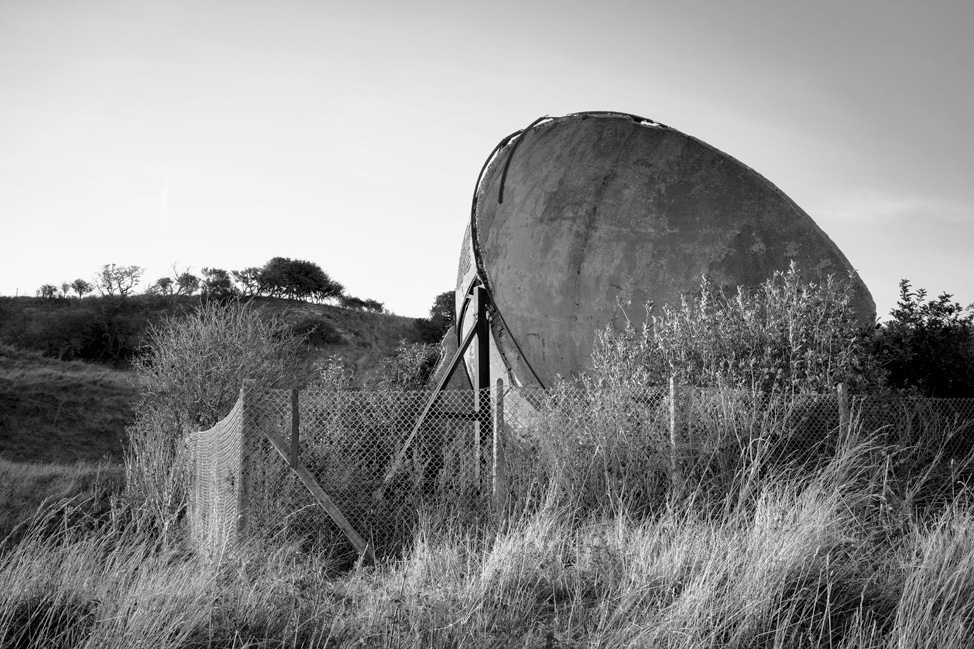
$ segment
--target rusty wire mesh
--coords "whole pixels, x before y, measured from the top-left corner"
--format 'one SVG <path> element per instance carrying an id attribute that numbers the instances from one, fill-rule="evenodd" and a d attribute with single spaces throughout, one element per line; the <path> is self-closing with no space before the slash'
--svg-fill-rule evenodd
<path id="1" fill-rule="evenodd" d="M 235 534 L 296 543 L 309 550 L 348 551 L 348 539 L 289 465 L 295 422 L 299 440 L 297 459 L 358 534 L 379 554 L 391 554 L 408 542 L 423 512 L 435 511 L 454 520 L 480 520 L 526 512 L 553 498 L 568 501 L 582 511 L 608 507 L 653 507 L 675 490 L 728 490 L 747 468 L 759 465 L 764 469 L 808 469 L 828 461 L 851 435 L 887 448 L 898 448 L 929 465 L 971 465 L 974 400 L 922 399 L 893 396 L 841 397 L 837 394 L 780 396 L 724 390 L 647 388 L 635 390 L 590 391 L 566 387 L 545 391 L 505 387 L 483 392 L 481 418 L 474 418 L 474 393 L 448 390 L 433 397 L 431 392 L 307 390 L 295 396 L 290 390 L 246 389 L 232 414 L 213 429 L 192 437 L 191 525 L 200 544 L 226 543 Z"/>

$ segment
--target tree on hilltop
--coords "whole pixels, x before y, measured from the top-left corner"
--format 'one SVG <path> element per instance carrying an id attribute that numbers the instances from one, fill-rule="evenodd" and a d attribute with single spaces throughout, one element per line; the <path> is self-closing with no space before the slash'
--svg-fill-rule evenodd
<path id="1" fill-rule="evenodd" d="M 94 285 L 100 294 L 107 296 L 119 296 L 124 297 L 130 295 L 134 287 L 138 284 L 145 269 L 136 265 L 126 266 L 119 266 L 115 264 L 105 264 L 95 277 Z"/>
<path id="2" fill-rule="evenodd" d="M 258 276 L 259 292 L 274 297 L 284 297 L 292 299 L 308 299 L 321 302 L 331 298 L 340 297 L 344 292 L 344 287 L 333 279 L 314 262 L 278 257 L 274 257 L 265 264 Z"/>
<path id="3" fill-rule="evenodd" d="M 165 276 L 159 278 L 145 290 L 147 294 L 168 296 L 172 296 L 175 290 L 176 284 L 172 277 Z"/>
<path id="4" fill-rule="evenodd" d="M 177 275 L 175 280 L 176 284 L 176 295 L 191 295 L 195 293 L 199 290 L 201 282 L 200 278 L 187 270 Z"/>
<path id="5" fill-rule="evenodd" d="M 45 299 L 53 299 L 57 297 L 58 291 L 57 287 L 52 284 L 44 284 L 36 290 L 36 296 Z"/>
<path id="6" fill-rule="evenodd" d="M 234 286 L 229 273 L 225 269 L 205 267 L 202 270 L 203 276 L 201 292 L 204 297 L 212 299 L 224 299 L 234 297 L 238 295 L 236 288 Z"/>
<path id="7" fill-rule="evenodd" d="M 247 267 L 240 271 L 231 271 L 231 274 L 241 295 L 245 297 L 250 297 L 258 295 L 261 287 L 260 282 L 261 267 Z"/>
<path id="8" fill-rule="evenodd" d="M 93 286 L 86 280 L 79 278 L 71 282 L 71 289 L 76 293 L 79 298 L 83 297 L 94 290 Z"/>

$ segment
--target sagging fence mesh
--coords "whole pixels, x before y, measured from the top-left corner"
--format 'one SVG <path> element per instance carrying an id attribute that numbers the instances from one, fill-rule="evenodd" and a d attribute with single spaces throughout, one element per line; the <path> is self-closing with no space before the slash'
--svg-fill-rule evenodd
<path id="1" fill-rule="evenodd" d="M 831 458 L 849 434 L 866 435 L 878 444 L 909 449 L 945 466 L 969 468 L 974 429 L 974 400 L 926 399 L 875 396 L 846 398 L 840 394 L 781 396 L 723 390 L 660 388 L 590 391 L 568 388 L 540 391 L 499 386 L 478 396 L 468 391 L 425 392 L 295 391 L 265 389 L 249 385 L 228 417 L 211 429 L 188 437 L 191 460 L 190 525 L 195 543 L 209 553 L 248 537 L 299 543 L 306 551 L 350 549 L 357 535 L 375 554 L 392 554 L 410 539 L 421 512 L 434 510 L 451 518 L 478 520 L 530 510 L 546 499 L 561 498 L 584 510 L 615 502 L 635 507 L 658 504 L 674 490 L 728 489 L 747 467 L 778 468 L 812 467 Z"/>
<path id="2" fill-rule="evenodd" d="M 209 430 L 192 434 L 187 439 L 190 488 L 188 508 L 189 531 L 194 544 L 209 551 L 219 551 L 231 545 L 238 539 L 240 514 L 246 504 L 241 499 L 244 494 L 241 489 L 244 474 L 243 419 L 244 400 L 242 395 L 228 415 Z"/>

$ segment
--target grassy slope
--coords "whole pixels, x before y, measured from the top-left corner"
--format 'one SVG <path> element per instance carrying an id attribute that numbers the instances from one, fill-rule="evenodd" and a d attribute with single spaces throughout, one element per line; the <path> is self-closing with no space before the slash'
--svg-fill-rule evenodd
<path id="1" fill-rule="evenodd" d="M 91 300 L 44 300 L 32 298 L 0 298 L 0 454 L 0 458 L 17 461 L 72 463 L 76 461 L 121 460 L 126 427 L 132 422 L 138 397 L 134 375 L 123 366 L 116 370 L 100 364 L 61 360 L 52 356 L 69 356 L 85 347 L 74 339 L 78 323 L 104 317 L 108 309 L 124 325 L 115 329 L 128 331 L 125 346 L 136 349 L 144 338 L 146 324 L 192 308 L 197 301 L 196 297 L 171 301 L 139 298 L 132 302 Z M 378 361 L 393 354 L 398 342 L 418 340 L 413 318 L 357 311 L 287 300 L 264 298 L 255 301 L 259 309 L 284 314 L 298 332 L 308 336 L 302 379 L 311 378 L 313 362 L 335 354 L 354 367 L 360 378 L 368 374 Z M 26 345 L 38 351 L 23 351 Z"/>
<path id="2" fill-rule="evenodd" d="M 307 343 L 305 361 L 306 378 L 310 378 L 310 368 L 314 362 L 335 355 L 354 367 L 359 381 L 371 372 L 380 360 L 393 355 L 400 341 L 419 342 L 415 319 L 401 316 L 349 310 L 327 305 L 317 305 L 304 302 L 267 298 L 260 298 L 256 304 L 263 310 L 282 313 L 295 328 L 296 332 L 307 336 Z"/>
<path id="3" fill-rule="evenodd" d="M 46 358 L 35 352 L 24 352 L 0 343 L 0 457 L 8 460 L 69 463 L 81 460 L 95 461 L 105 457 L 117 461 L 121 460 L 124 428 L 133 421 L 137 393 L 130 374 L 98 365 L 74 361 L 69 362 Z"/>
<path id="4" fill-rule="evenodd" d="M 0 342 L 22 349 L 38 351 L 49 357 L 65 360 L 83 360 L 107 363 L 125 370 L 144 342 L 147 328 L 161 319 L 190 311 L 199 304 L 199 296 L 183 297 L 136 296 L 130 298 L 97 298 L 50 300 L 25 297 L 0 297 Z M 367 371 L 379 359 L 391 354 L 399 341 L 419 342 L 415 319 L 396 315 L 357 311 L 299 301 L 273 298 L 255 298 L 254 303 L 259 309 L 283 314 L 299 333 L 306 335 L 309 343 L 309 362 L 324 355 L 337 354 L 361 371 Z"/>
<path id="5" fill-rule="evenodd" d="M 102 501 L 112 493 L 118 491 L 124 477 L 123 467 L 111 464 L 80 462 L 71 465 L 34 463 L 18 463 L 0 459 L 0 539 L 4 538 L 19 524 L 25 521 L 46 502 L 55 502 L 73 498 L 83 499 L 91 497 Z"/>
<path id="6" fill-rule="evenodd" d="M 124 346 L 135 349 L 144 335 L 145 324 L 193 307 L 197 300 L 137 300 L 130 304 L 117 300 L 54 301 L 29 298 L 0 298 L 0 533 L 0 539 L 35 512 L 42 502 L 95 494 L 103 484 L 122 481 L 121 463 L 127 426 L 133 423 L 138 396 L 134 372 L 94 363 L 56 359 L 84 351 L 95 336 L 85 328 L 93 323 L 115 323 L 107 328 L 124 334 Z M 416 341 L 415 320 L 399 316 L 352 311 L 329 306 L 274 299 L 258 299 L 259 309 L 282 313 L 309 342 L 303 368 L 304 379 L 311 378 L 314 361 L 337 354 L 363 378 L 378 361 L 392 354 L 401 340 Z M 38 351 L 25 351 L 6 343 L 10 341 L 35 347 Z"/>

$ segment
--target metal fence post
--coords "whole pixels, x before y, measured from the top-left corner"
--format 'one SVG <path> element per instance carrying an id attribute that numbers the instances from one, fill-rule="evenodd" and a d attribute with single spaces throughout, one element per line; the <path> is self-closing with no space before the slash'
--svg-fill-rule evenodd
<path id="1" fill-rule="evenodd" d="M 296 388 L 291 390 L 291 398 L 292 420 L 290 446 L 290 454 L 289 463 L 292 470 L 296 468 L 298 463 L 299 439 L 300 413 L 299 415 L 299 398 L 298 391 Z"/>
<path id="2" fill-rule="evenodd" d="M 839 430 L 840 438 L 849 434 L 851 425 L 850 424 L 851 420 L 847 385 L 843 382 L 836 385 L 839 416 Z"/>
<path id="3" fill-rule="evenodd" d="M 475 417 L 473 435 L 474 457 L 473 480 L 482 495 L 481 472 L 481 447 L 484 429 L 491 424 L 488 409 L 490 405 L 490 373 L 489 342 L 490 331 L 487 316 L 487 291 L 481 286 L 477 286 L 473 291 L 476 313 L 476 320 L 475 324 L 477 341 L 474 357 L 474 375 L 473 380 Z"/>
<path id="4" fill-rule="evenodd" d="M 683 486 L 683 480 L 680 456 L 682 447 L 681 418 L 679 408 L 679 401 L 680 391 L 676 376 L 672 375 L 669 381 L 669 404 L 670 408 L 669 419 L 671 454 L 671 479 L 672 487 L 678 491 L 682 492 Z"/>
<path id="5" fill-rule="evenodd" d="M 509 485 L 508 481 L 506 459 L 504 444 L 504 384 L 502 379 L 496 379 L 496 393 L 494 413 L 492 449 L 492 494 L 494 503 L 495 515 L 499 518 L 502 514 L 507 501 Z"/>
<path id="6" fill-rule="evenodd" d="M 237 498 L 237 521 L 235 542 L 245 538 L 249 527 L 252 468 L 249 464 L 251 460 L 251 447 L 258 435 L 256 418 L 257 414 L 256 392 L 256 381 L 252 379 L 244 379 L 241 394 L 243 410 L 241 419 L 240 440 L 240 452 L 236 474 L 238 483 Z"/>

